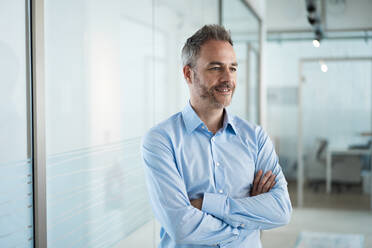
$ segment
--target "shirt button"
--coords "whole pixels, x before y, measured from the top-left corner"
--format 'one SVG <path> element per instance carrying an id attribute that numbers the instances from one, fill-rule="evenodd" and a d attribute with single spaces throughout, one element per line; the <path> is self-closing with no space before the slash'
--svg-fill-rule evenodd
<path id="1" fill-rule="evenodd" d="M 215 141 L 215 138 L 213 137 L 210 139 L 213 141 Z"/>
<path id="2" fill-rule="evenodd" d="M 219 193 L 221 193 L 222 195 L 223 191 L 222 188 L 221 190 L 220 188 Z"/>
<path id="3" fill-rule="evenodd" d="M 216 164 L 217 167 L 221 165 L 220 164 L 218 161 Z"/>

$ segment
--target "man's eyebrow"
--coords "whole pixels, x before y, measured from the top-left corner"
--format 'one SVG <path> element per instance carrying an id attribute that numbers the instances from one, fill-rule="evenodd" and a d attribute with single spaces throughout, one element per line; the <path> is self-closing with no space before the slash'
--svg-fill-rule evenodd
<path id="1" fill-rule="evenodd" d="M 208 64 L 209 65 L 216 65 L 223 66 L 224 64 L 224 63 L 216 61 L 213 61 Z M 231 63 L 232 66 L 238 66 L 237 62 L 233 62 L 235 63 Z"/>

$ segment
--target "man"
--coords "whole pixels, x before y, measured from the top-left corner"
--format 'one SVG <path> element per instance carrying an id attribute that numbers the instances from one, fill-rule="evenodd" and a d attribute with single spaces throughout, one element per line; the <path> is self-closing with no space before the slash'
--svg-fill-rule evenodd
<path id="1" fill-rule="evenodd" d="M 247 247 L 252 248 L 261 247 L 260 236 L 260 229 L 269 229 L 284 225 L 289 222 L 292 209 L 287 189 L 287 184 L 277 159 L 272 142 L 262 128 L 229 114 L 225 108 L 229 105 L 236 86 L 237 61 L 230 35 L 223 27 L 216 25 L 206 25 L 188 39 L 182 51 L 184 76 L 190 89 L 190 101 L 184 109 L 151 129 L 143 139 L 142 151 L 151 203 L 156 217 L 162 225 L 160 233 L 161 239 L 160 247 Z"/>

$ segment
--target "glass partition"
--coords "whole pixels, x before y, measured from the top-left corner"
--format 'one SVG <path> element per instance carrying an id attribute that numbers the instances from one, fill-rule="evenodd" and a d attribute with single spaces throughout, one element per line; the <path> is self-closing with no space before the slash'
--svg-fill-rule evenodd
<path id="1" fill-rule="evenodd" d="M 1 78 L 0 91 L 0 139 L 1 143 L 0 150 L 0 247 L 33 247 L 33 193 L 32 154 L 30 96 L 31 95 L 28 65 L 28 47 L 27 25 L 28 21 L 26 1 L 0 1 L 0 74 Z"/>
<path id="2" fill-rule="evenodd" d="M 61 1 L 54 0 L 45 2 L 45 28 L 46 114 L 48 247 L 152 247 L 159 234 L 148 200 L 140 154 L 141 139 L 145 132 L 158 122 L 181 110 L 188 103 L 188 89 L 182 74 L 181 49 L 186 39 L 204 24 L 218 23 L 218 2 L 214 0 L 173 1 L 157 0 L 122 1 Z"/>
<path id="3" fill-rule="evenodd" d="M 48 247 L 91 247 L 112 246 L 152 219 L 152 214 L 147 198 L 140 155 L 141 136 L 153 125 L 154 89 L 153 76 L 154 65 L 152 11 L 152 1 L 144 0 L 135 2 L 121 1 L 49 1 L 45 2 L 46 85 L 47 195 Z"/>
<path id="4" fill-rule="evenodd" d="M 259 76 L 260 50 L 260 21 L 246 3 L 241 0 L 222 0 L 222 24 L 231 31 L 234 46 L 238 61 L 238 74 L 237 85 L 231 105 L 229 108 L 233 113 L 255 124 L 259 124 L 259 88 L 260 80 Z"/>
<path id="5" fill-rule="evenodd" d="M 314 48 L 311 41 L 303 41 L 279 43 L 269 42 L 267 46 L 268 117 L 268 128 L 277 141 L 278 153 L 283 170 L 289 183 L 289 190 L 293 205 L 298 206 L 299 199 L 298 194 L 298 157 L 299 117 L 302 123 L 302 144 L 304 168 L 303 207 L 328 208 L 341 208 L 349 210 L 366 210 L 370 208 L 369 187 L 370 156 L 368 150 L 371 146 L 371 74 L 372 66 L 370 60 L 360 60 L 352 58 L 371 58 L 371 43 L 360 40 L 324 40 L 319 48 Z M 327 194 L 327 162 L 332 157 L 330 174 L 335 180 L 329 180 L 332 190 L 332 194 Z M 301 95 L 299 95 L 299 80 L 304 80 L 301 84 Z M 299 109 L 299 101 L 302 101 L 302 109 Z"/>
<path id="6" fill-rule="evenodd" d="M 371 150 L 368 146 L 371 142 L 370 131 L 372 125 L 371 121 L 372 59 L 363 61 L 349 59 L 330 60 L 332 61 L 323 60 L 305 61 L 302 68 L 303 82 L 301 86 L 302 110 L 302 128 L 303 132 L 302 145 L 305 173 L 305 188 L 304 207 L 330 207 L 330 201 L 326 200 L 320 203 L 315 200 L 317 195 L 313 192 L 325 193 L 330 191 L 342 193 L 344 199 L 350 199 L 347 204 L 343 203 L 341 207 L 362 210 L 369 208 L 368 196 L 360 193 L 360 187 L 365 179 L 362 177 L 363 173 L 371 174 L 370 163 Z M 328 167 L 330 171 L 330 181 L 327 175 Z M 359 201 L 359 204 L 352 204 L 352 201 Z"/>

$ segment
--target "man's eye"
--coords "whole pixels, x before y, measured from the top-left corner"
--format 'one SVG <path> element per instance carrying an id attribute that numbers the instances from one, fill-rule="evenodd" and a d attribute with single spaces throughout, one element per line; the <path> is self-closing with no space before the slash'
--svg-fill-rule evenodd
<path id="1" fill-rule="evenodd" d="M 237 71 L 237 68 L 233 67 L 229 69 L 232 71 L 235 72 Z"/>
<path id="2" fill-rule="evenodd" d="M 213 67 L 208 70 L 220 70 L 220 67 Z"/>

